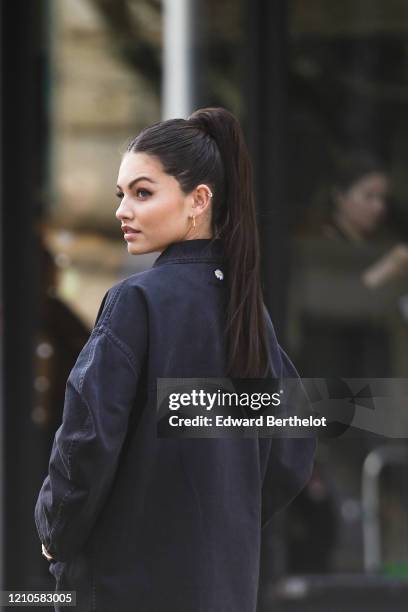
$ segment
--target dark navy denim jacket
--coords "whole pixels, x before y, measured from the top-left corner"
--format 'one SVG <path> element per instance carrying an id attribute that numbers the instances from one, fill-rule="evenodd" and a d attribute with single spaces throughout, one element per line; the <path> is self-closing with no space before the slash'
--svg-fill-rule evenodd
<path id="1" fill-rule="evenodd" d="M 159 439 L 156 432 L 156 378 L 223 377 L 225 368 L 223 326 L 226 301 L 225 277 L 215 270 L 225 273 L 221 242 L 202 239 L 172 244 L 159 256 L 150 270 L 131 276 L 112 287 L 104 297 L 91 336 L 81 352 L 67 382 L 62 424 L 56 432 L 47 474 L 35 507 L 35 519 L 40 539 L 54 558 L 49 567 L 59 590 L 77 590 L 77 611 L 202 612 L 255 612 L 257 595 L 261 531 L 275 512 L 286 506 L 309 480 L 316 443 L 311 438 Z M 277 376 L 298 376 L 294 366 L 278 342 L 270 319 L 266 314 L 272 367 Z"/>

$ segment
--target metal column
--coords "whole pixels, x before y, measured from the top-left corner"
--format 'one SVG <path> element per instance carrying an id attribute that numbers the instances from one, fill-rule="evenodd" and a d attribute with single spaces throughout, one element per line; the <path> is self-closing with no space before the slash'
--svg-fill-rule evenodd
<path id="1" fill-rule="evenodd" d="M 202 98 L 200 90 L 202 83 L 201 51 L 203 43 L 203 26 L 205 22 L 203 14 L 203 7 L 200 0 L 163 0 L 163 78 L 162 101 L 162 119 L 166 119 L 179 117 L 186 118 L 197 106 Z"/>
<path id="2" fill-rule="evenodd" d="M 246 77 L 243 90 L 243 107 L 245 111 L 244 121 L 255 172 L 255 183 L 261 238 L 264 290 L 266 304 L 271 314 L 280 339 L 283 339 L 286 319 L 286 298 L 289 270 L 289 237 L 287 192 L 288 170 L 287 139 L 288 105 L 287 82 L 288 76 L 288 3 L 284 0 L 259 0 L 246 3 L 247 56 Z"/>

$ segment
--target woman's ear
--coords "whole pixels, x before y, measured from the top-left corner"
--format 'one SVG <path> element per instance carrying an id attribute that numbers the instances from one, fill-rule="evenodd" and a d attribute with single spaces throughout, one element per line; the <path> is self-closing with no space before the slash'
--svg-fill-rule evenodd
<path id="1" fill-rule="evenodd" d="M 194 191 L 193 196 L 193 213 L 198 216 L 208 210 L 211 205 L 211 200 L 213 196 L 212 192 L 208 186 L 204 184 L 197 187 Z"/>

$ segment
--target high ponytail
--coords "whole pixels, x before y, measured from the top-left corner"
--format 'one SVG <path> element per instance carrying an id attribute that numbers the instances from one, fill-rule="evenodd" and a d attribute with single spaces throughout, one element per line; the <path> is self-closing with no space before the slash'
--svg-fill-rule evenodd
<path id="1" fill-rule="evenodd" d="M 188 119 L 172 119 L 154 124 L 142 131 L 136 139 L 129 144 L 128 151 L 142 151 L 156 155 L 160 159 L 166 173 L 175 176 L 184 192 L 189 193 L 201 182 L 207 183 L 214 193 L 212 204 L 212 236 L 222 238 L 226 258 L 229 295 L 226 318 L 227 374 L 233 377 L 263 377 L 269 373 L 268 352 L 266 334 L 265 316 L 260 277 L 260 250 L 253 188 L 252 165 L 240 124 L 233 114 L 221 107 L 197 109 Z"/>
<path id="2" fill-rule="evenodd" d="M 189 117 L 189 121 L 195 121 L 215 140 L 222 159 L 224 171 L 224 185 L 223 202 L 214 201 L 213 220 L 213 231 L 217 231 L 223 239 L 225 253 L 228 264 L 229 299 L 227 314 L 228 357 L 231 371 L 243 377 L 264 376 L 267 357 L 263 303 L 260 276 L 260 250 L 253 187 L 252 166 L 242 131 L 238 121 L 230 112 L 222 108 L 207 108 L 198 110 Z"/>

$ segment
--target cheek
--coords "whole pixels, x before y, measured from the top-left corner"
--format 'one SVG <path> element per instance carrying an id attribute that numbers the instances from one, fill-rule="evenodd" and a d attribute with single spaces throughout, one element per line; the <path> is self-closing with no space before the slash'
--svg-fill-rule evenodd
<path id="1" fill-rule="evenodd" d="M 355 218 L 360 218 L 368 213 L 369 209 L 368 201 L 364 194 L 360 193 L 355 193 L 353 198 L 350 199 L 350 211 L 351 215 Z"/>
<path id="2" fill-rule="evenodd" d="M 359 216 L 360 205 L 357 197 L 356 199 L 355 194 L 349 194 L 347 198 L 343 201 L 342 208 L 343 212 L 346 214 L 348 218 L 354 219 Z"/>
<path id="3" fill-rule="evenodd" d="M 139 206 L 137 217 L 138 217 L 139 222 L 143 228 L 148 228 L 152 225 L 156 225 L 160 221 L 161 213 L 160 208 L 149 203 Z"/>
<path id="4" fill-rule="evenodd" d="M 183 217 L 183 207 L 181 203 L 176 200 L 169 198 L 165 200 L 148 203 L 139 209 L 139 213 L 138 215 L 140 223 L 147 228 L 150 227 L 159 227 L 161 223 L 168 225 L 174 223 L 178 223 Z"/>
<path id="5" fill-rule="evenodd" d="M 362 200 L 358 209 L 358 217 L 357 219 L 361 226 L 366 226 L 364 227 L 371 228 L 375 224 L 379 222 L 379 216 L 381 213 L 378 207 L 378 203 L 374 201 L 371 198 L 367 197 Z"/>

